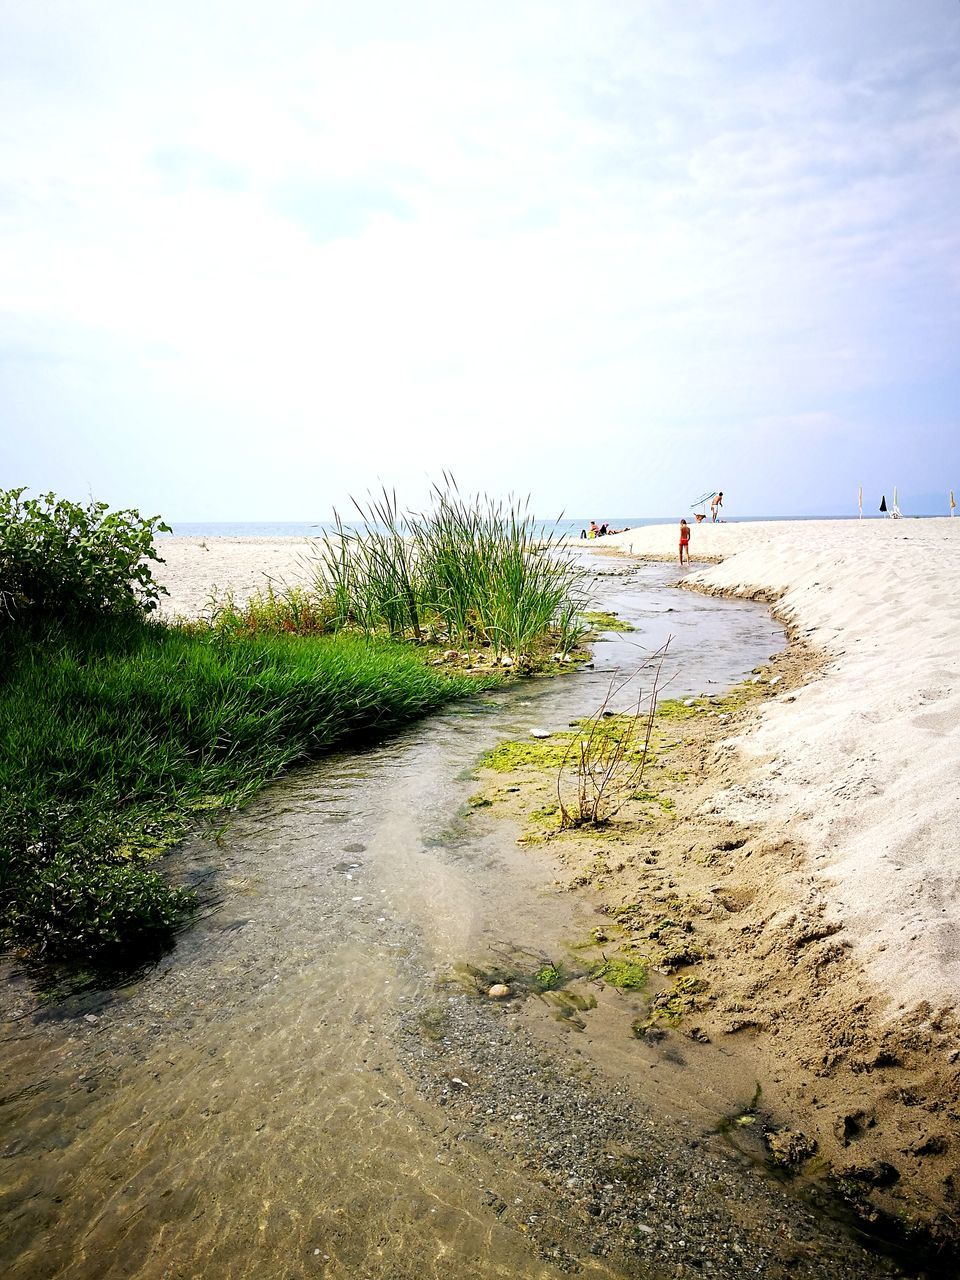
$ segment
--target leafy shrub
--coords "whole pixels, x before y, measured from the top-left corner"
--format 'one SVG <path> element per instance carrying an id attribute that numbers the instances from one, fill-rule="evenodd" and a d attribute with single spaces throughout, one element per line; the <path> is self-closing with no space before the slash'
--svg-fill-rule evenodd
<path id="1" fill-rule="evenodd" d="M 54 617 L 67 622 L 109 613 L 135 613 L 155 608 L 163 588 L 155 583 L 149 561 L 160 561 L 153 542 L 158 532 L 171 530 L 158 516 L 144 517 L 132 509 L 113 511 L 104 503 L 91 501 L 85 506 L 45 493 L 36 498 L 24 498 L 25 487 L 0 491 L 0 610 L 9 615 L 41 619 Z"/>
<path id="2" fill-rule="evenodd" d="M 34 952 L 51 959 L 80 952 L 94 959 L 122 949 L 127 954 L 132 946 L 147 947 L 168 937 L 193 905 L 194 895 L 187 890 L 170 886 L 159 873 L 133 862 L 83 864 L 64 854 L 58 854 L 20 877 L 9 923 L 15 933 L 29 932 Z"/>

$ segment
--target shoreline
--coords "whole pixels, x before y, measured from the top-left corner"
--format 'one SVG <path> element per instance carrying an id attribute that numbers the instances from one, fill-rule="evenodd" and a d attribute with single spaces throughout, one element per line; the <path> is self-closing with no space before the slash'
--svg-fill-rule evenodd
<path id="1" fill-rule="evenodd" d="M 827 655 L 826 681 L 798 692 L 795 702 L 775 699 L 752 732 L 734 740 L 734 749 L 765 765 L 765 786 L 724 793 L 719 803 L 724 814 L 749 818 L 768 815 L 790 826 L 815 853 L 816 873 L 836 885 L 829 900 L 856 934 L 859 952 L 878 986 L 890 992 L 892 1012 L 920 1002 L 955 1004 L 960 990 L 960 943 L 953 924 L 960 916 L 960 855 L 951 832 L 960 803 L 960 778 L 945 747 L 960 724 L 960 521 L 864 522 L 853 538 L 844 522 L 810 522 L 803 530 L 744 524 L 710 526 L 704 552 L 713 568 L 693 568 L 681 582 L 704 592 L 771 603 L 780 621 Z M 607 539 L 610 551 L 669 560 L 663 530 L 644 530 Z"/>
<path id="2" fill-rule="evenodd" d="M 732 1144 L 758 1163 L 771 1163 L 801 1184 L 826 1180 L 865 1222 L 877 1214 L 930 1229 L 934 1241 L 956 1240 L 954 1126 L 948 1118 L 960 1104 L 950 1053 L 957 1040 L 954 1019 L 913 1010 L 892 1021 L 885 1015 L 885 994 L 871 982 L 819 884 L 805 870 L 808 853 L 784 828 L 727 817 L 715 802 L 722 789 L 755 783 L 759 767 L 731 750 L 731 740 L 750 733 L 775 698 L 794 699 L 802 688 L 825 679 L 829 657 L 809 647 L 795 631 L 758 680 L 699 702 L 680 723 L 671 710 L 662 767 L 644 781 L 646 804 L 629 806 L 605 828 L 561 831 L 547 813 L 556 793 L 556 767 L 523 767 L 497 774 L 481 770 L 482 793 L 494 821 L 508 820 L 521 828 L 520 844 L 543 847 L 563 865 L 560 888 L 588 894 L 610 923 L 603 939 L 603 957 L 627 965 L 642 957 L 650 966 L 649 980 L 636 1006 L 648 1028 L 631 1037 L 605 1013 L 595 1031 L 588 1021 L 580 1054 L 609 1079 L 644 1077 L 644 1097 L 679 1120 L 710 1125 L 742 1110 L 756 1087 L 758 1101 L 751 1129 Z M 594 980 L 575 980 L 564 987 L 576 998 L 592 999 Z M 533 1017 L 529 1029 L 543 1035 L 543 1020 Z M 691 1092 L 690 1067 L 704 1083 Z M 658 1008 L 667 1015 L 661 1022 L 649 1018 Z"/>
<path id="3" fill-rule="evenodd" d="M 717 786 L 699 813 L 763 832 L 769 845 L 785 841 L 792 857 L 774 871 L 786 908 L 756 910 L 744 921 L 745 950 L 757 959 L 741 973 L 744 1023 L 772 1070 L 785 1052 L 808 1076 L 796 1092 L 823 1153 L 865 1185 L 881 1189 L 881 1198 L 914 1200 L 928 1220 L 946 1221 L 955 1233 L 960 1200 L 960 1030 L 956 1013 L 959 966 L 954 924 L 960 916 L 959 857 L 949 831 L 960 800 L 960 781 L 950 766 L 949 735 L 958 731 L 960 700 L 960 527 L 943 518 L 921 533 L 907 521 L 868 525 L 856 541 L 824 523 L 798 544 L 771 526 L 713 526 L 701 563 L 678 584 L 690 590 L 767 602 L 787 630 L 789 646 L 802 642 L 820 649 L 822 659 L 719 740 L 713 758 Z M 642 530 L 608 540 L 610 552 L 651 559 L 672 559 L 663 530 Z M 777 937 L 792 931 L 802 952 L 799 960 Z M 762 1014 L 752 1028 L 750 1008 Z M 871 559 L 858 575 L 856 560 Z"/>

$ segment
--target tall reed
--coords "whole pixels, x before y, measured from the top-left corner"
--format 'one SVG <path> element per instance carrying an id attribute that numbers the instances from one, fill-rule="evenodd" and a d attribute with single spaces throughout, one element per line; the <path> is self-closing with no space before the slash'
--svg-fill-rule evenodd
<path id="1" fill-rule="evenodd" d="M 393 490 L 362 503 L 354 500 L 363 528 L 347 528 L 337 515 L 335 533 L 319 539 L 314 550 L 313 575 L 316 592 L 335 601 L 331 612 L 337 626 L 353 624 L 369 632 L 385 629 L 391 634 L 430 638 L 461 647 L 489 645 L 497 656 L 508 654 L 520 659 L 548 643 L 566 654 L 584 633 L 578 615 L 584 603 L 583 573 L 570 550 L 563 547 L 558 532 L 541 528 L 529 510 L 529 500 L 496 501 L 486 496 L 462 496 L 451 476 L 445 476 L 443 486 L 434 486 L 432 508 L 425 512 L 401 512 Z"/>

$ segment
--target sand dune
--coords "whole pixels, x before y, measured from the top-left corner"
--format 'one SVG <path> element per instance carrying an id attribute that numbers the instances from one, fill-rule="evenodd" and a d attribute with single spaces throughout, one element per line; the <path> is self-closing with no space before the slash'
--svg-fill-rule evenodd
<path id="1" fill-rule="evenodd" d="M 891 997 L 889 1013 L 914 1002 L 954 1003 L 960 982 L 960 519 L 722 524 L 693 527 L 694 558 L 720 560 L 714 567 L 682 570 L 689 583 L 705 590 L 775 599 L 779 615 L 830 658 L 824 674 L 794 694 L 766 704 L 757 728 L 736 741 L 737 749 L 762 763 L 751 783 L 720 793 L 717 810 L 741 821 L 784 823 L 807 850 L 806 876 L 814 871 L 832 913 L 843 920 L 868 971 Z M 604 539 L 604 547 L 658 559 L 677 557 L 677 527 L 658 525 Z"/>

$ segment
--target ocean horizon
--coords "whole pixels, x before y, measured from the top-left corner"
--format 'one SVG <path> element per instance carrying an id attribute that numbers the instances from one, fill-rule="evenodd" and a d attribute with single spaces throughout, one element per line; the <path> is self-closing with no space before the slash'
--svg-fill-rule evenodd
<path id="1" fill-rule="evenodd" d="M 170 521 L 172 534 L 159 536 L 198 537 L 319 537 L 336 531 L 336 525 L 330 521 Z M 858 521 L 860 517 L 856 514 L 820 514 L 780 516 L 757 515 L 724 517 L 723 523 L 743 523 L 757 521 L 784 522 L 789 521 L 844 520 Z M 591 518 L 536 520 L 544 532 L 554 531 L 559 537 L 578 537 L 581 530 L 589 526 Z M 624 529 L 678 523 L 680 516 L 668 517 L 615 517 L 605 521 L 612 530 L 619 531 Z M 911 513 L 903 518 L 938 518 L 928 512 L 918 516 Z M 363 522 L 343 522 L 346 528 L 364 528 Z M 862 516 L 866 520 L 889 518 L 879 513 Z"/>

